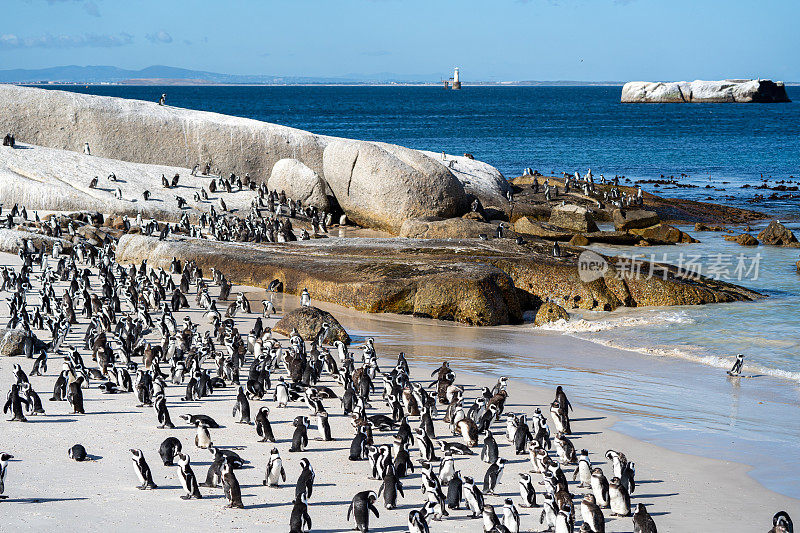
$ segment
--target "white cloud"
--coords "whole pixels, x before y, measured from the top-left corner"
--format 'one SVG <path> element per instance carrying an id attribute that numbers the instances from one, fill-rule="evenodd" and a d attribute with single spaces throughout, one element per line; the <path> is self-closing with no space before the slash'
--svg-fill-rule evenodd
<path id="1" fill-rule="evenodd" d="M 163 43 L 165 44 L 173 42 L 173 38 L 170 34 L 163 30 L 159 30 L 158 32 L 146 34 L 146 39 L 153 43 Z"/>
<path id="2" fill-rule="evenodd" d="M 62 35 L 45 34 L 37 36 L 22 37 L 15 34 L 0 34 L 0 49 L 50 48 L 71 48 L 90 47 L 105 48 L 129 45 L 133 43 L 133 35 L 125 32 L 117 34 L 102 34 Z"/>

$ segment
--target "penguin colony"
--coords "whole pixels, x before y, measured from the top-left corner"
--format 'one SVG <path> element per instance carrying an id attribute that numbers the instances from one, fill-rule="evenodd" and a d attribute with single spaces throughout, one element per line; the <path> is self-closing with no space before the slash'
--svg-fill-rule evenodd
<path id="1" fill-rule="evenodd" d="M 105 394 L 130 394 L 129 404 L 153 419 L 153 432 L 195 428 L 191 442 L 168 434 L 158 449 L 130 449 L 132 487 L 168 492 L 164 497 L 198 501 L 210 493 L 223 493 L 226 508 L 241 509 L 255 503 L 244 498 L 239 478 L 248 462 L 231 445 L 270 446 L 268 463 L 256 466 L 265 492 L 258 499 L 270 498 L 269 489 L 295 482 L 291 513 L 287 518 L 290 533 L 310 531 L 313 527 L 315 470 L 308 458 L 300 459 L 299 468 L 287 473 L 281 454 L 302 454 L 311 447 L 332 445 L 350 461 L 361 463 L 360 471 L 374 482 L 374 488 L 355 493 L 341 521 L 363 532 L 380 523 L 381 513 L 396 512 L 404 499 L 409 533 L 447 530 L 447 520 L 469 518 L 485 532 L 516 532 L 527 530 L 605 532 L 608 517 L 629 517 L 635 532 L 656 533 L 656 522 L 642 503 L 632 504 L 636 492 L 635 465 L 621 450 L 576 450 L 568 396 L 559 385 L 548 411 L 512 412 L 506 408 L 510 386 L 505 376 L 468 399 L 469 388 L 458 383 L 455 372 L 446 361 L 429 376 L 412 371 L 404 354 L 381 358 L 372 338 L 353 353 L 342 342 L 328 343 L 326 324 L 315 338 L 304 339 L 294 330 L 288 340 L 279 341 L 263 323 L 276 310 L 271 300 L 263 302 L 264 313 L 254 313 L 244 292 L 231 297 L 231 283 L 217 270 L 207 278 L 194 262 L 173 261 L 169 271 L 147 265 L 119 265 L 114 259 L 114 243 L 76 245 L 68 256 L 56 249 L 48 253 L 27 239 L 19 250 L 22 268 L 0 267 L 0 291 L 8 295 L 9 327 L 20 329 L 24 334 L 23 351 L 30 363 L 29 374 L 17 363 L 3 409 L 8 421 L 22 423 L 49 410 L 91 417 L 84 404 L 84 391 L 94 388 Z M 203 403 L 231 390 L 235 392 L 229 419 L 219 421 L 203 413 Z M 12 463 L 14 442 L 2 442 L 0 453 L 0 499 L 14 492 L 5 482 L 8 468 L 24 470 L 24 463 Z M 229 423 L 253 426 L 251 442 L 222 446 Z M 286 424 L 272 426 L 270 415 L 289 406 L 304 406 L 308 411 Z M 181 489 L 159 488 L 150 465 L 173 471 Z M 53 394 L 43 403 L 27 376 L 52 377 Z M 204 324 L 175 316 L 188 309 L 190 292 L 204 311 Z M 507 462 L 530 461 L 530 469 L 509 482 L 503 475 Z M 98 460 L 79 443 L 66 450 L 68 458 L 79 462 Z M 783 511 L 774 515 L 772 532 L 792 532 L 791 517 Z M 345 434 L 332 434 L 329 418 L 346 417 L 352 430 Z M 193 469 L 191 454 L 213 458 L 206 472 Z M 462 459 L 478 454 L 483 468 L 461 469 Z M 522 523 L 519 508 L 535 508 L 533 523 Z M 230 300 L 224 317 L 215 306 L 220 300 Z M 408 487 L 410 478 L 420 481 L 420 490 L 412 494 Z M 510 454 L 503 458 L 498 441 L 506 440 Z M 167 390 L 182 391 L 178 400 L 168 401 Z M 50 341 L 42 341 L 33 330 L 49 332 Z M 304 290 L 302 305 L 310 305 L 311 294 Z"/>

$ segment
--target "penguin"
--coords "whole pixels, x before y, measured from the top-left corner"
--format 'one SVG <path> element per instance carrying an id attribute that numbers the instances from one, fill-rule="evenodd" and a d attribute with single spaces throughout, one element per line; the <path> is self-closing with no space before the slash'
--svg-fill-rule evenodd
<path id="1" fill-rule="evenodd" d="M 408 529 L 409 533 L 430 533 L 429 526 L 426 520 L 425 515 L 422 511 L 417 510 L 413 510 L 409 512 L 408 521 Z"/>
<path id="2" fill-rule="evenodd" d="M 579 488 L 590 488 L 591 486 L 592 467 L 588 457 L 588 450 L 582 449 L 578 458 L 578 465 L 573 474 L 573 482 L 580 477 Z"/>
<path id="3" fill-rule="evenodd" d="M 60 374 L 55 383 L 54 388 L 53 397 L 50 398 L 50 401 L 64 401 L 66 398 L 66 390 L 68 381 L 69 371 L 64 369 Z"/>
<path id="4" fill-rule="evenodd" d="M 565 464 L 575 464 L 577 461 L 574 444 L 562 433 L 557 433 L 555 440 L 557 454 L 560 461 Z"/>
<path id="5" fill-rule="evenodd" d="M 484 441 L 483 447 L 481 453 L 481 459 L 483 462 L 491 464 L 496 462 L 499 456 L 498 446 L 494 437 L 491 432 L 487 432 L 487 435 Z"/>
<path id="6" fill-rule="evenodd" d="M 416 438 L 417 445 L 421 456 L 424 461 L 429 462 L 438 460 L 435 454 L 435 449 L 432 441 L 426 432 L 421 428 L 417 428 L 416 432 L 419 435 Z"/>
<path id="7" fill-rule="evenodd" d="M 17 383 L 12 384 L 7 397 L 7 401 L 4 406 L 3 411 L 5 413 L 12 412 L 12 417 L 10 421 L 28 422 L 23 412 L 22 403 L 28 408 L 29 404 L 27 399 L 21 396 L 20 391 L 20 385 Z"/>
<path id="8" fill-rule="evenodd" d="M 521 472 L 519 475 L 519 490 L 522 501 L 521 507 L 537 507 L 536 494 L 531 475 L 525 472 Z"/>
<path id="9" fill-rule="evenodd" d="M 290 533 L 304 533 L 310 531 L 312 526 L 312 522 L 308 512 L 307 499 L 305 494 L 299 494 L 293 502 L 293 506 L 290 517 Z"/>
<path id="10" fill-rule="evenodd" d="M 484 532 L 489 532 L 504 531 L 505 528 L 494 510 L 494 506 L 489 504 L 485 504 L 482 514 Z"/>
<path id="11" fill-rule="evenodd" d="M 332 441 L 331 430 L 330 424 L 328 418 L 328 413 L 323 410 L 317 413 L 316 418 L 316 425 L 320 435 L 317 440 L 328 441 Z"/>
<path id="12" fill-rule="evenodd" d="M 275 400 L 278 408 L 287 407 L 289 400 L 289 390 L 287 385 L 283 377 L 281 377 L 279 382 L 275 385 Z"/>
<path id="13" fill-rule="evenodd" d="M 4 494 L 5 490 L 5 480 L 7 473 L 8 464 L 10 460 L 14 458 L 14 456 L 10 454 L 4 452 L 0 454 L 0 499 L 6 499 L 9 497 Z"/>
<path id="14" fill-rule="evenodd" d="M 464 498 L 471 513 L 470 518 L 477 518 L 482 515 L 484 507 L 484 500 L 483 495 L 479 488 L 475 485 L 473 480 L 471 477 L 465 476 L 463 479 L 463 492 Z"/>
<path id="15" fill-rule="evenodd" d="M 182 452 L 182 446 L 180 440 L 175 437 L 167 437 L 161 444 L 159 448 L 159 454 L 162 460 L 164 466 L 173 466 L 175 457 Z"/>
<path id="16" fill-rule="evenodd" d="M 512 498 L 507 498 L 504 500 L 503 513 L 503 524 L 510 533 L 519 533 L 520 525 L 520 518 L 519 513 L 514 504 Z"/>
<path id="17" fill-rule="evenodd" d="M 731 369 L 727 373 L 729 376 L 736 377 L 740 376 L 742 371 L 744 356 L 743 354 L 738 354 L 734 363 Z"/>
<path id="18" fill-rule="evenodd" d="M 550 493 L 544 493 L 543 509 L 540 515 L 539 523 L 547 525 L 547 531 L 551 531 L 555 528 L 558 511 L 554 496 Z"/>
<path id="19" fill-rule="evenodd" d="M 359 461 L 365 459 L 367 456 L 368 438 L 366 430 L 367 426 L 362 425 L 357 427 L 357 431 L 350 445 L 349 458 L 350 461 Z"/>
<path id="20" fill-rule="evenodd" d="M 141 450 L 137 449 L 129 449 L 133 456 L 132 458 L 136 466 L 136 472 L 141 484 L 138 488 L 141 490 L 148 490 L 157 488 L 157 485 L 153 481 L 151 471 L 147 463 Z"/>
<path id="21" fill-rule="evenodd" d="M 227 508 L 234 508 L 243 509 L 244 507 L 241 498 L 241 489 L 238 481 L 233 471 L 232 465 L 227 461 L 225 461 L 222 466 L 222 481 L 224 494 L 228 502 Z"/>
<path id="22" fill-rule="evenodd" d="M 587 493 L 584 497 L 581 503 L 581 515 L 583 522 L 589 526 L 589 530 L 593 533 L 605 533 L 605 519 L 602 511 L 596 502 L 595 496 L 591 493 Z"/>
<path id="23" fill-rule="evenodd" d="M 294 419 L 293 425 L 296 427 L 292 438 L 292 444 L 289 450 L 291 452 L 303 452 L 308 445 L 308 440 L 307 429 L 309 425 L 309 422 L 307 417 L 300 415 Z"/>
<path id="24" fill-rule="evenodd" d="M 74 444 L 68 451 L 68 457 L 78 462 L 86 461 L 87 455 L 86 451 L 83 446 L 79 444 Z"/>
<path id="25" fill-rule="evenodd" d="M 250 406 L 243 387 L 239 385 L 236 402 L 233 408 L 232 416 L 236 417 L 238 412 L 240 417 L 237 423 L 246 424 L 250 424 Z"/>
<path id="26" fill-rule="evenodd" d="M 609 508 L 609 483 L 607 479 L 604 475 L 601 468 L 595 467 L 592 471 L 592 475 L 590 485 L 596 500 L 597 505 L 603 508 Z"/>
<path id="27" fill-rule="evenodd" d="M 455 466 L 453 457 L 451 452 L 446 452 L 444 457 L 443 457 L 439 467 L 439 480 L 442 485 L 447 485 L 453 478 L 455 474 Z"/>
<path id="28" fill-rule="evenodd" d="M 162 429 L 167 428 L 172 429 L 176 428 L 172 422 L 167 408 L 165 394 L 160 393 L 155 396 L 153 403 L 153 406 L 157 414 L 158 421 L 160 425 L 159 428 Z"/>
<path id="29" fill-rule="evenodd" d="M 47 372 L 47 355 L 48 355 L 46 350 L 41 350 L 39 355 L 36 360 L 35 360 L 30 373 L 31 376 L 39 376 L 43 375 L 42 372 Z"/>
<path id="30" fill-rule="evenodd" d="M 351 515 L 355 518 L 356 528 L 362 533 L 368 533 L 369 529 L 369 513 L 372 512 L 379 519 L 379 513 L 374 503 L 377 499 L 377 495 L 374 491 L 368 490 L 357 493 L 353 498 L 347 512 L 347 520 L 349 523 Z"/>
<path id="31" fill-rule="evenodd" d="M 561 509 L 556 516 L 555 525 L 555 533 L 572 533 L 574 530 L 574 517 L 571 512 L 571 508 L 566 509 Z"/>
<path id="32" fill-rule="evenodd" d="M 270 422 L 268 418 L 269 412 L 269 407 L 261 407 L 257 413 L 255 421 L 257 434 L 263 438 L 258 442 L 276 442 Z"/>
<path id="33" fill-rule="evenodd" d="M 208 426 L 204 422 L 200 420 L 195 421 L 196 428 L 195 445 L 199 448 L 207 449 L 212 446 L 211 436 L 208 430 Z"/>
<path id="34" fill-rule="evenodd" d="M 630 516 L 630 496 L 626 487 L 616 475 L 609 481 L 609 495 L 611 512 L 611 516 Z"/>
<path id="35" fill-rule="evenodd" d="M 383 493 L 384 501 L 384 507 L 389 510 L 397 508 L 397 494 L 399 493 L 401 497 L 405 497 L 403 491 L 402 483 L 395 475 L 393 467 L 389 466 L 388 470 L 384 475 L 382 484 L 377 494 L 378 497 Z"/>
<path id="36" fill-rule="evenodd" d="M 793 524 L 790 517 L 786 511 L 778 511 L 773 517 L 773 527 L 768 533 L 793 533 Z M 2 493 L 2 477 L 0 477 L 0 493 Z M 634 517 L 634 527 L 636 527 L 636 520 Z M 652 531 L 656 532 L 654 523 Z M 644 529 L 641 531 L 650 531 Z M 643 507 L 640 503 L 639 507 Z"/>
<path id="37" fill-rule="evenodd" d="M 179 469 L 179 474 L 182 486 L 186 494 L 180 498 L 186 500 L 193 499 L 201 499 L 202 496 L 199 490 L 197 479 L 190 464 L 190 455 L 179 453 L 177 457 Z"/>
<path id="38" fill-rule="evenodd" d="M 515 451 L 516 455 L 524 455 L 527 449 L 527 445 L 529 441 L 533 440 L 533 437 L 523 415 L 522 419 L 518 421 L 513 436 L 513 440 L 515 447 Z"/>
<path id="39" fill-rule="evenodd" d="M 284 483 L 286 480 L 286 475 L 278 449 L 274 446 L 270 452 L 270 456 L 267 463 L 265 478 L 263 481 L 263 485 L 271 487 L 278 487 L 281 479 Z"/>
<path id="40" fill-rule="evenodd" d="M 197 425 L 197 422 L 203 422 L 207 428 L 214 429 L 219 429 L 221 426 L 211 417 L 207 415 L 201 414 L 196 415 L 190 414 L 182 415 L 179 417 L 185 420 L 191 425 Z"/>
<path id="41" fill-rule="evenodd" d="M 494 494 L 495 487 L 500 483 L 506 461 L 505 459 L 499 458 L 496 462 L 489 466 L 485 475 L 484 479 L 483 492 L 486 494 Z"/>
<path id="42" fill-rule="evenodd" d="M 83 391 L 80 386 L 83 382 L 83 376 L 78 376 L 75 380 L 67 386 L 67 400 L 72 407 L 73 414 L 84 414 L 83 405 Z"/>
<path id="43" fill-rule="evenodd" d="M 447 486 L 448 488 L 446 501 L 448 509 L 460 509 L 461 505 L 461 501 L 463 498 L 463 482 L 460 471 L 456 471 Z"/>
<path id="44" fill-rule="evenodd" d="M 295 497 L 299 497 L 301 494 L 308 498 L 312 496 L 315 473 L 307 457 L 300 460 L 301 472 L 298 478 L 295 490 Z"/>
<path id="45" fill-rule="evenodd" d="M 466 446 L 476 446 L 479 434 L 478 425 L 471 419 L 466 417 L 459 420 L 455 425 L 456 430 L 462 437 Z M 470 450 L 470 456 L 472 453 Z"/>

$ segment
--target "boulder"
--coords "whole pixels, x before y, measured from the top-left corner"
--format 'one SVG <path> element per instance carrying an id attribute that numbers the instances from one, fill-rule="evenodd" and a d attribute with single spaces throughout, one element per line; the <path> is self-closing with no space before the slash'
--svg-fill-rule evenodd
<path id="1" fill-rule="evenodd" d="M 708 225 L 698 221 L 695 225 L 695 231 L 699 232 L 704 231 L 721 232 L 726 231 L 724 227 L 717 225 Z"/>
<path id="2" fill-rule="evenodd" d="M 638 236 L 628 232 L 620 231 L 597 231 L 599 232 L 588 233 L 584 235 L 590 242 L 595 243 L 613 244 L 622 245 L 632 245 L 637 243 L 641 240 Z"/>
<path id="3" fill-rule="evenodd" d="M 551 302 L 545 302 L 538 309 L 535 316 L 534 323 L 536 326 L 540 326 L 546 323 L 562 320 L 569 321 L 569 316 L 567 312 L 563 307 Z"/>
<path id="4" fill-rule="evenodd" d="M 694 243 L 699 242 L 688 234 L 670 225 L 664 223 L 643 229 L 634 229 L 629 232 L 639 236 L 649 244 L 656 245 L 686 243 Z"/>
<path id="5" fill-rule="evenodd" d="M 446 159 L 442 159 L 442 154 L 426 151 L 421 152 L 447 168 L 462 184 L 467 194 L 479 199 L 483 206 L 494 206 L 503 207 L 509 205 L 506 195 L 511 189 L 511 185 L 498 169 L 484 162 L 463 156 L 445 155 Z"/>
<path id="6" fill-rule="evenodd" d="M 588 238 L 582 234 L 577 234 L 570 239 L 569 244 L 575 246 L 587 246 L 590 242 Z"/>
<path id="7" fill-rule="evenodd" d="M 756 238 L 749 234 L 745 234 L 735 235 L 737 236 L 729 235 L 725 235 L 724 238 L 726 241 L 735 242 L 743 246 L 756 246 L 760 243 Z"/>
<path id="8" fill-rule="evenodd" d="M 696 80 L 692 82 L 628 82 L 623 86 L 621 100 L 624 103 L 760 103 L 789 102 L 784 83 L 758 79 L 756 80 L 732 80 L 710 81 Z"/>
<path id="9" fill-rule="evenodd" d="M 401 227 L 399 236 L 404 238 L 425 239 L 453 239 L 478 238 L 482 233 L 492 238 L 496 233 L 497 225 L 465 218 L 458 218 L 442 219 L 434 217 L 409 219 L 404 221 Z"/>
<path id="10" fill-rule="evenodd" d="M 0 328 L 0 357 L 23 355 L 23 347 L 25 339 L 25 335 L 22 329 L 12 329 Z"/>
<path id="11" fill-rule="evenodd" d="M 272 169 L 267 185 L 270 190 L 285 191 L 287 196 L 294 200 L 300 200 L 305 206 L 314 206 L 321 210 L 328 211 L 330 207 L 328 198 L 326 194 L 327 188 L 324 180 L 313 170 L 297 159 L 286 158 L 276 162 Z"/>
<path id="12" fill-rule="evenodd" d="M 513 228 L 516 233 L 521 233 L 553 241 L 569 241 L 577 232 L 553 226 L 549 224 L 540 222 L 533 220 L 529 217 L 525 216 L 518 219 L 514 223 Z"/>
<path id="13" fill-rule="evenodd" d="M 328 312 L 312 306 L 302 306 L 287 313 L 273 326 L 272 331 L 288 336 L 293 330 L 297 330 L 298 334 L 307 341 L 316 340 L 322 331 L 323 322 L 328 324 L 329 330 L 325 342 L 329 344 L 338 340 L 350 345 L 350 337 L 338 321 Z"/>
<path id="14" fill-rule="evenodd" d="M 625 231 L 633 229 L 638 229 L 645 228 L 659 224 L 660 220 L 656 213 L 652 211 L 642 210 L 631 210 L 615 209 L 612 214 L 615 229 L 619 231 Z"/>
<path id="15" fill-rule="evenodd" d="M 758 235 L 758 240 L 767 245 L 794 247 L 800 246 L 797 239 L 791 230 L 790 230 L 778 221 L 774 220 L 763 230 Z"/>
<path id="16" fill-rule="evenodd" d="M 460 181 L 443 165 L 418 151 L 391 144 L 356 141 L 333 141 L 325 148 L 323 158 L 324 177 L 339 204 L 350 220 L 361 225 L 385 230 L 395 234 L 399 233 L 402 224 L 406 219 L 432 216 L 446 218 L 463 215 L 468 209 L 467 196 Z"/>
<path id="17" fill-rule="evenodd" d="M 552 209 L 549 221 L 551 225 L 581 232 L 594 232 L 599 231 L 597 226 L 588 210 L 584 207 L 571 204 L 557 206 Z"/>

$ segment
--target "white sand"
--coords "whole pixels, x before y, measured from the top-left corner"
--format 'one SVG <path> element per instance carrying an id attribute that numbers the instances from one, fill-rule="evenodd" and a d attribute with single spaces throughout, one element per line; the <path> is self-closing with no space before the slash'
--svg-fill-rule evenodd
<path id="1" fill-rule="evenodd" d="M 43 400 L 47 415 L 29 417 L 30 423 L 0 422 L 0 450 L 14 454 L 6 483 L 7 501 L 0 502 L 0 519 L 5 531 L 41 530 L 65 525 L 91 531 L 163 530 L 176 527 L 189 529 L 286 530 L 301 457 L 309 458 L 317 474 L 309 509 L 316 531 L 349 531 L 355 523 L 344 520 L 351 497 L 360 490 L 377 490 L 381 482 L 368 479 L 369 463 L 345 460 L 353 433 L 348 420 L 343 416 L 338 399 L 324 402 L 330 414 L 334 442 L 311 441 L 305 453 L 289 453 L 293 418 L 308 411 L 299 404 L 278 410 L 271 401 L 251 401 L 252 417 L 261 405 L 267 405 L 289 480 L 280 488 L 266 488 L 261 483 L 271 443 L 259 443 L 254 427 L 235 423 L 231 413 L 235 391 L 229 387 L 199 402 L 179 402 L 185 387 L 170 385 L 167 390 L 170 413 L 177 430 L 158 429 L 153 408 L 137 408 L 134 394 L 102 395 L 96 387 L 85 391 L 86 415 L 70 415 L 67 402 L 47 402 L 61 362 L 52 356 L 47 376 L 30 378 Z M 612 474 L 602 455 L 609 448 L 621 450 L 637 464 L 637 488 L 631 504 L 646 503 L 661 531 L 767 531 L 773 512 L 783 509 L 798 515 L 800 502 L 766 490 L 746 475 L 747 466 L 678 454 L 607 429 L 615 419 L 577 407 L 573 418 L 575 448 L 588 448 L 591 459 L 601 465 L 609 479 Z M 206 413 L 226 427 L 211 431 L 215 444 L 233 448 L 250 463 L 236 473 L 243 490 L 244 510 L 226 509 L 221 489 L 200 488 L 204 499 L 183 502 L 177 468 L 162 466 L 157 447 L 168 436 L 178 437 L 190 455 L 197 478 L 203 479 L 212 455 L 193 446 L 194 432 L 178 416 L 185 413 Z M 406 493 L 397 510 L 386 511 L 379 500 L 380 519 L 372 519 L 373 531 L 404 531 L 408 511 L 422 506 L 419 473 L 403 480 Z M 504 497 L 513 497 L 518 505 L 517 472 L 531 469 L 527 456 L 515 457 L 504 436 L 504 425 L 493 426 L 502 456 L 510 460 L 496 496 L 487 496 L 487 502 L 501 506 Z M 506 411 L 532 413 L 536 406 L 545 407 L 552 399 L 552 392 L 512 382 Z M 139 491 L 129 448 L 142 448 L 159 489 Z M 481 521 L 465 520 L 466 511 L 453 511 L 449 520 L 432 524 L 432 531 L 481 531 Z M 462 371 L 455 355 L 450 361 L 457 374 L 457 382 L 466 386 L 468 403 L 482 384 L 494 384 L 495 376 L 473 376 Z M 0 390 L 7 391 L 12 380 L 10 369 L 17 362 L 28 372 L 32 362 L 19 357 L 0 359 Z M 462 473 L 482 480 L 487 467 L 475 456 L 455 460 Z M 67 458 L 67 449 L 75 443 L 82 443 L 90 454 L 101 456 L 96 462 L 76 463 Z M 523 531 L 539 531 L 539 509 L 521 509 Z M 607 510 L 607 531 L 632 531 L 631 518 L 611 519 Z M 376 345 L 384 370 L 394 363 L 396 354 L 383 351 Z M 411 378 L 429 382 L 430 368 L 414 367 Z M 256 315 L 236 318 L 240 332 L 247 333 Z M 68 343 L 79 346 L 83 328 L 74 328 Z M 319 306 L 355 318 L 359 313 L 324 304 Z M 452 441 L 443 422 L 435 421 L 437 435 Z M 2 253 L 0 264 L 19 264 L 17 257 Z M 375 432 L 377 444 L 391 442 L 391 434 Z M 251 289 L 253 309 L 260 308 L 258 298 L 264 291 Z M 205 326 L 197 311 L 175 313 L 179 321 L 186 313 Z M 570 482 L 570 490 L 577 496 L 583 492 Z M 323 383 L 339 390 L 327 377 Z M 373 405 L 386 411 L 376 397 Z"/>

